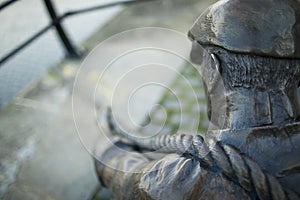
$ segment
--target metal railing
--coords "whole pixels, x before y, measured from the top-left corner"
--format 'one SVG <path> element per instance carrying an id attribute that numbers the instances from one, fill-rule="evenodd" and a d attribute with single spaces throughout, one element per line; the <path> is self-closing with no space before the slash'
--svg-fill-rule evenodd
<path id="1" fill-rule="evenodd" d="M 15 55 L 34 41 L 49 30 L 54 27 L 63 46 L 66 51 L 67 56 L 74 58 L 79 58 L 81 55 L 80 51 L 76 47 L 71 41 L 66 33 L 62 24 L 62 22 L 65 18 L 79 14 L 85 13 L 97 10 L 115 6 L 120 5 L 126 5 L 141 2 L 150 1 L 154 0 L 126 0 L 118 1 L 106 4 L 98 5 L 86 8 L 75 10 L 68 11 L 63 14 L 58 16 L 55 8 L 51 0 L 43 0 L 51 20 L 51 22 L 46 26 L 38 31 L 30 37 L 25 40 L 4 56 L 0 58 L 0 67 L 7 61 Z M 7 7 L 20 0 L 7 0 L 0 4 L 0 12 Z"/>

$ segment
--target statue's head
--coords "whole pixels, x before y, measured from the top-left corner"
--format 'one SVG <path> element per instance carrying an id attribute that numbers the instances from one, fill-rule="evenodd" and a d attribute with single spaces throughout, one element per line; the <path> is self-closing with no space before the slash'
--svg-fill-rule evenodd
<path id="1" fill-rule="evenodd" d="M 300 113 L 296 90 L 300 79 L 300 2 L 296 0 L 254 0 L 250 1 L 238 0 L 221 0 L 207 9 L 198 19 L 189 32 L 189 38 L 194 42 L 192 54 L 195 60 L 200 44 L 204 49 L 204 64 L 201 70 L 205 85 L 208 103 L 208 114 L 214 124 L 222 128 L 243 128 L 267 125 L 282 124 L 298 120 Z"/>

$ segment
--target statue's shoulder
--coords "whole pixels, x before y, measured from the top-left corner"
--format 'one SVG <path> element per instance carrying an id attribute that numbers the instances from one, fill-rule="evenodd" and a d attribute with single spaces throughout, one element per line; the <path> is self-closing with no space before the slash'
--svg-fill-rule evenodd
<path id="1" fill-rule="evenodd" d="M 264 170 L 279 178 L 280 182 L 300 194 L 300 189 L 297 188 L 300 182 L 300 123 L 296 122 L 285 125 L 279 126 L 270 126 L 237 130 L 229 130 L 215 131 L 212 135 L 225 144 L 235 146 L 243 154 L 251 158 L 259 164 L 262 168 Z"/>

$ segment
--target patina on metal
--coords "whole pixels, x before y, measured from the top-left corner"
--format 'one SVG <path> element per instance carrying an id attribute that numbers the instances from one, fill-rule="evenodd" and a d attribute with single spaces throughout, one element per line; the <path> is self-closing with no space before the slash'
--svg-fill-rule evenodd
<path id="1" fill-rule="evenodd" d="M 300 18 L 300 2 L 295 0 L 255 0 L 251 1 L 233 0 L 221 0 L 206 10 L 196 22 L 189 32 L 189 36 L 193 43 L 192 57 L 202 56 L 198 44 L 204 48 L 204 65 L 201 69 L 204 82 L 208 105 L 208 113 L 210 120 L 220 129 L 208 131 L 204 138 L 199 135 L 191 135 L 159 136 L 148 139 L 142 139 L 131 136 L 119 129 L 108 111 L 107 121 L 112 132 L 126 138 L 131 141 L 132 145 L 117 139 L 114 145 L 109 144 L 98 147 L 97 154 L 102 162 L 96 161 L 97 172 L 103 185 L 107 186 L 118 199 L 296 199 L 300 199 L 300 124 L 299 120 L 300 114 L 299 104 L 297 96 L 297 89 L 300 79 Z M 167 154 L 156 159 L 150 158 L 141 153 L 141 149 L 157 150 Z M 120 147 L 127 151 L 118 151 Z"/>

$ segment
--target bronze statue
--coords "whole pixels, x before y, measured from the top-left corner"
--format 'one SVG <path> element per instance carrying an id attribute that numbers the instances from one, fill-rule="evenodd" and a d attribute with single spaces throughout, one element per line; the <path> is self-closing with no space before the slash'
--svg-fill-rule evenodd
<path id="1" fill-rule="evenodd" d="M 300 79 L 300 2 L 296 0 L 221 0 L 207 9 L 196 22 L 189 32 L 189 38 L 194 42 L 193 56 L 197 55 L 197 45 L 201 45 L 205 49 L 204 56 L 204 65 L 201 69 L 207 96 L 209 120 L 217 126 L 219 130 L 209 130 L 204 139 L 199 135 L 168 135 L 158 136 L 148 139 L 137 138 L 124 133 L 115 123 L 109 112 L 107 119 L 111 131 L 115 134 L 122 136 L 128 140 L 114 139 L 114 145 L 110 144 L 102 145 L 96 150 L 99 159 L 96 163 L 96 169 L 102 184 L 110 189 L 117 199 L 281 199 L 300 199 L 300 125 L 299 120 L 300 114 L 299 103 L 297 97 L 297 89 Z M 143 153 L 145 149 L 166 153 L 155 158 Z"/>

